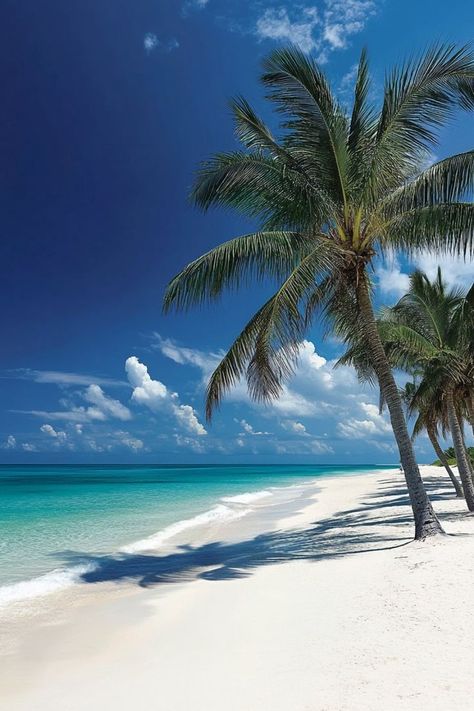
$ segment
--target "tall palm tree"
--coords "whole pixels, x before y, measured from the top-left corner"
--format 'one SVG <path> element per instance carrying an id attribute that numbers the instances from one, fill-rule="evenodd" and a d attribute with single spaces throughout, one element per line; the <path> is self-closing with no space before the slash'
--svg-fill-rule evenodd
<path id="1" fill-rule="evenodd" d="M 466 317 L 468 313 L 466 297 L 460 289 L 447 289 L 442 277 L 440 268 L 432 283 L 422 271 L 416 271 L 410 277 L 410 289 L 394 307 L 385 310 L 382 315 L 381 330 L 391 362 L 403 367 L 419 366 L 423 371 L 423 376 L 411 398 L 411 409 L 417 408 L 428 425 L 432 425 L 441 408 L 445 408 L 467 505 L 470 511 L 474 511 L 474 484 L 463 434 L 463 416 L 465 409 L 463 394 L 466 388 L 473 385 L 465 379 L 470 367 L 469 343 L 467 337 Z"/>
<path id="2" fill-rule="evenodd" d="M 474 206 L 464 198 L 474 181 L 474 151 L 456 155 L 426 168 L 440 127 L 460 108 L 474 108 L 474 54 L 467 48 L 435 46 L 417 59 L 409 61 L 388 74 L 381 107 L 377 111 L 370 102 L 371 88 L 366 52 L 361 53 L 351 113 L 339 103 L 319 65 L 296 48 L 277 49 L 265 61 L 262 79 L 269 100 L 284 121 L 276 136 L 242 97 L 232 102 L 236 134 L 244 148 L 234 152 L 219 154 L 202 166 L 191 194 L 196 204 L 205 209 L 213 205 L 230 207 L 259 222 L 259 230 L 222 244 L 194 261 L 171 281 L 165 297 L 165 309 L 185 308 L 219 297 L 223 289 L 248 285 L 250 280 L 269 278 L 280 286 L 243 329 L 209 380 L 206 409 L 209 419 L 227 390 L 246 375 L 251 397 L 265 401 L 279 396 L 283 380 L 293 372 L 302 338 L 316 312 L 329 304 L 352 299 L 357 313 L 357 337 L 365 340 L 390 414 L 415 518 L 415 535 L 419 540 L 442 531 L 423 486 L 404 418 L 400 397 L 377 330 L 371 299 L 370 266 L 376 254 L 388 246 L 410 252 L 424 248 L 460 250 L 471 249 L 474 226 Z"/>

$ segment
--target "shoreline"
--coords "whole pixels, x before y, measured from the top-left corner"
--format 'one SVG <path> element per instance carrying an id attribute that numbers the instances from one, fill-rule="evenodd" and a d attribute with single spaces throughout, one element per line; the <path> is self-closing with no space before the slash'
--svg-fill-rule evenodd
<path id="1" fill-rule="evenodd" d="M 281 507 L 277 517 L 265 516 L 264 498 L 256 513 L 208 531 L 190 545 L 180 540 L 174 547 L 151 554 L 136 553 L 125 563 L 115 560 L 75 603 L 52 620 L 46 615 L 28 630 L 17 620 L 17 649 L 7 654 L 0 673 L 11 710 L 66 708 L 70 711 L 101 710 L 106 703 L 118 710 L 154 707 L 184 711 L 190 709 L 253 711 L 268 705 L 277 711 L 342 711 L 416 708 L 426 693 L 433 709 L 467 708 L 474 628 L 469 610 L 474 588 L 472 556 L 474 545 L 474 518 L 462 515 L 464 503 L 451 497 L 448 480 L 439 467 L 422 467 L 435 505 L 448 533 L 457 534 L 425 544 L 413 543 L 411 522 L 400 474 L 394 471 L 319 479 L 311 495 Z"/>
<path id="2" fill-rule="evenodd" d="M 187 518 L 179 519 L 147 534 L 142 538 L 131 541 L 105 553 L 84 553 L 79 561 L 74 564 L 59 566 L 31 577 L 0 585 L 0 619 L 9 614 L 9 606 L 27 605 L 36 599 L 61 592 L 76 585 L 80 585 L 83 574 L 91 572 L 100 565 L 100 560 L 108 555 L 140 553 L 160 549 L 164 550 L 177 541 L 186 543 L 195 539 L 199 540 L 200 532 L 213 529 L 213 524 L 221 522 L 225 526 L 233 521 L 255 513 L 255 503 L 259 503 L 257 514 L 260 510 L 260 503 L 274 507 L 280 498 L 286 503 L 286 494 L 289 493 L 289 504 L 293 500 L 292 491 L 310 491 L 318 486 L 318 482 L 326 477 L 359 475 L 367 473 L 377 473 L 380 469 L 374 465 L 373 468 L 360 466 L 361 471 L 345 472 L 345 467 L 331 467 L 335 472 L 328 471 L 323 474 L 315 473 L 305 481 L 280 485 L 267 485 L 266 489 L 259 489 L 218 497 L 209 503 L 210 507 Z M 389 466 L 379 471 L 390 471 Z"/>

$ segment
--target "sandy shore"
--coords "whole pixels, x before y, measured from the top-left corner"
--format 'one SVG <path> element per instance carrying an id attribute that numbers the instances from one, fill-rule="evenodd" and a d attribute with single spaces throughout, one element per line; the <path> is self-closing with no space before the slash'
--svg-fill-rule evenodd
<path id="1" fill-rule="evenodd" d="M 2 707 L 11 711 L 97 711 L 108 708 L 118 711 L 150 709 L 168 711 L 379 711 L 431 709 L 463 711 L 474 708 L 472 662 L 474 658 L 474 517 L 466 515 L 464 503 L 452 497 L 449 481 L 438 467 L 425 467 L 423 474 L 448 536 L 426 544 L 411 543 L 412 527 L 401 475 L 391 472 L 321 480 L 313 497 L 290 508 L 277 522 L 266 514 L 244 525 L 245 519 L 226 530 L 209 531 L 205 540 L 163 553 L 148 553 L 111 566 L 103 582 L 91 583 L 83 599 L 54 616 L 44 614 L 33 624 L 17 623 L 16 646 L 1 662 Z"/>

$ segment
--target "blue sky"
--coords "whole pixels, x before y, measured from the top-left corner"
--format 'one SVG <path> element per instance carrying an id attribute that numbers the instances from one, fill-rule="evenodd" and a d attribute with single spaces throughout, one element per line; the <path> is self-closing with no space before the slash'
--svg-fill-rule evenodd
<path id="1" fill-rule="evenodd" d="M 187 196 L 196 165 L 215 151 L 235 148 L 227 99 L 242 93 L 265 115 L 266 109 L 257 80 L 261 58 L 276 45 L 292 40 L 321 61 L 344 99 L 362 45 L 369 48 L 377 92 L 382 86 L 385 67 L 436 40 L 471 41 L 474 9 L 466 0 L 439 1 L 375 0 L 310 0 L 301 3 L 233 0 L 83 0 L 79 2 L 4 0 L 0 9 L 0 43 L 2 82 L 0 225 L 2 234 L 2 319 L 0 437 L 0 461 L 271 462 L 359 463 L 396 461 L 396 453 L 386 417 L 378 416 L 376 392 L 361 390 L 350 370 L 331 370 L 339 344 L 323 340 L 316 326 L 304 345 L 300 368 L 278 404 L 267 408 L 250 403 L 243 386 L 230 395 L 211 427 L 203 421 L 203 383 L 222 352 L 268 292 L 266 286 L 227 296 L 212 308 L 183 315 L 161 316 L 161 300 L 166 283 L 185 263 L 219 242 L 246 231 L 252 225 L 227 212 L 214 211 L 204 216 L 189 205 Z M 404 288 L 409 265 L 401 259 L 379 267 L 377 301 L 393 301 Z M 437 157 L 471 147 L 473 118 L 464 116 L 442 135 Z M 450 282 L 472 280 L 472 266 L 443 259 Z M 437 260 L 422 254 L 418 265 L 433 272 Z M 419 439 L 420 459 L 434 458 L 424 439 Z"/>

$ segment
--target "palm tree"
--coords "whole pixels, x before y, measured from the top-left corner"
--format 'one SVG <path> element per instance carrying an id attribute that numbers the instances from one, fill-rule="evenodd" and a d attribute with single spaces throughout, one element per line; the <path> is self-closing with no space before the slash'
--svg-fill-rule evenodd
<path id="1" fill-rule="evenodd" d="M 423 485 L 407 429 L 399 393 L 379 336 L 371 300 L 370 266 L 375 256 L 387 246 L 411 252 L 425 247 L 458 251 L 471 248 L 474 229 L 474 206 L 464 198 L 474 181 L 474 151 L 453 156 L 426 168 L 439 128 L 460 108 L 474 108 L 474 54 L 468 49 L 437 45 L 418 58 L 394 69 L 387 77 L 382 105 L 377 111 L 370 102 L 371 87 L 366 51 L 362 53 L 355 85 L 353 105 L 350 113 L 339 103 L 319 65 L 296 48 L 277 49 L 265 61 L 262 79 L 269 100 L 284 121 L 277 137 L 242 97 L 232 102 L 236 133 L 243 149 L 217 155 L 202 166 L 191 194 L 195 204 L 205 209 L 214 206 L 230 207 L 259 222 L 259 230 L 224 243 L 189 264 L 169 284 L 164 303 L 165 310 L 190 307 L 219 297 L 224 289 L 248 285 L 251 279 L 269 279 L 278 283 L 277 291 L 247 323 L 211 377 L 208 387 L 206 409 L 208 419 L 229 389 L 246 375 L 250 396 L 263 402 L 279 396 L 283 382 L 294 370 L 302 338 L 318 310 L 348 299 L 355 303 L 357 335 L 367 345 L 389 413 L 400 453 L 415 520 L 415 535 L 418 540 L 442 532 Z"/>
<path id="2" fill-rule="evenodd" d="M 437 397 L 435 400 L 427 403 L 423 403 L 419 410 L 413 428 L 412 441 L 425 430 L 438 459 L 445 469 L 452 483 L 457 497 L 464 498 L 462 486 L 450 466 L 447 458 L 439 442 L 438 427 L 440 420 L 442 423 L 443 433 L 446 434 L 446 421 L 445 412 L 440 412 L 440 401 Z M 417 410 L 415 402 L 417 387 L 416 382 L 408 382 L 401 390 L 401 397 L 406 406 L 408 416 L 415 415 Z"/>
<path id="3" fill-rule="evenodd" d="M 445 409 L 447 420 L 452 437 L 465 497 L 469 510 L 474 511 L 474 484 L 463 434 L 463 416 L 465 409 L 463 394 L 465 389 L 473 385 L 466 380 L 466 374 L 470 369 L 469 341 L 467 337 L 466 317 L 468 313 L 466 297 L 460 289 L 448 290 L 442 278 L 440 268 L 432 283 L 422 271 L 415 271 L 410 277 L 410 289 L 394 307 L 385 310 L 382 315 L 381 329 L 390 361 L 404 368 L 418 366 L 423 370 L 423 376 L 411 398 L 411 410 L 418 409 L 427 427 L 433 427 L 441 410 Z"/>

